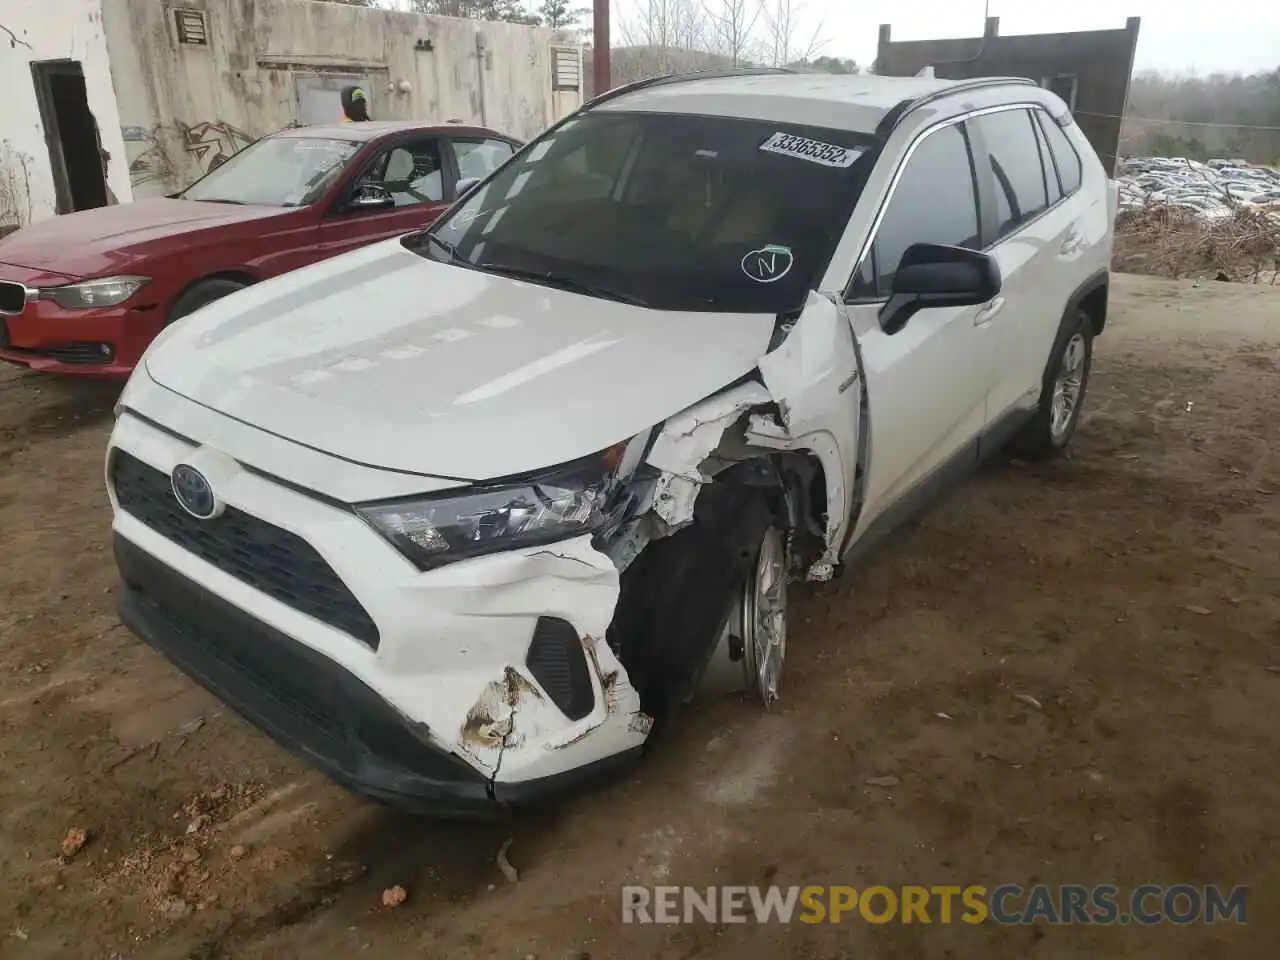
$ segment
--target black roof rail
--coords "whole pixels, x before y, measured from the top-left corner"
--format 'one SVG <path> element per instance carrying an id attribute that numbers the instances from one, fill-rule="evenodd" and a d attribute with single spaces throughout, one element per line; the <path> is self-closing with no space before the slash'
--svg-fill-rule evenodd
<path id="1" fill-rule="evenodd" d="M 799 71 L 782 67 L 743 67 L 739 68 L 711 69 L 703 71 L 692 71 L 668 74 L 643 79 L 614 88 L 597 95 L 582 105 L 579 110 L 583 111 L 628 93 L 656 86 L 700 80 L 721 79 L 740 77 L 795 74 Z"/>
<path id="2" fill-rule="evenodd" d="M 1040 86 L 1028 78 L 1004 77 L 981 77 L 957 81 L 950 85 L 915 98 L 906 99 L 898 103 L 881 118 L 875 132 L 880 139 L 886 139 L 903 119 L 914 110 L 943 98 L 956 94 L 989 87 L 1009 85 L 1019 85 Z"/>

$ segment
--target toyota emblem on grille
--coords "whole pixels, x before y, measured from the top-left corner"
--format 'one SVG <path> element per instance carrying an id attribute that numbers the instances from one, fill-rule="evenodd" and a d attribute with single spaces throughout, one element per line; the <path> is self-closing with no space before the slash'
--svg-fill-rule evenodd
<path id="1" fill-rule="evenodd" d="M 220 504 L 215 495 L 212 486 L 203 474 L 189 464 L 178 464 L 171 473 L 171 485 L 173 493 L 179 504 L 186 512 L 199 519 L 204 520 L 213 518 L 219 511 Z"/>

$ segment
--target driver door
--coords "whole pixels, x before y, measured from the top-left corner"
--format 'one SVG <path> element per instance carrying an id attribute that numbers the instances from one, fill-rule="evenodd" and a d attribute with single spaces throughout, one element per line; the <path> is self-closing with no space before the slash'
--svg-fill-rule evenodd
<path id="1" fill-rule="evenodd" d="M 881 516 L 891 523 L 898 506 L 909 510 L 930 480 L 946 478 L 948 465 L 971 465 L 977 459 L 977 441 L 986 423 L 986 409 L 998 355 L 991 321 L 1002 306 L 1000 298 L 980 307 L 940 307 L 919 310 L 902 328 L 889 333 L 881 325 L 881 318 L 900 259 L 911 244 L 930 243 L 981 249 L 983 245 L 976 184 L 966 125 L 953 123 L 928 130 L 909 156 L 892 191 L 870 248 L 856 272 L 846 303 L 862 353 L 871 434 L 869 465 L 856 537 Z"/>
<path id="2" fill-rule="evenodd" d="M 328 213 L 320 229 L 319 252 L 322 258 L 332 257 L 369 244 L 419 230 L 428 226 L 450 205 L 456 179 L 446 166 L 446 156 L 440 137 L 430 136 L 397 141 L 379 151 L 353 176 Z"/>

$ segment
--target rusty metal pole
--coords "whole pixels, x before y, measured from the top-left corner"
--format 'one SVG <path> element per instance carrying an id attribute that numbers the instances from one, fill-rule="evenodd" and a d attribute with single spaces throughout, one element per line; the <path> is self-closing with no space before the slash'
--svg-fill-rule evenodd
<path id="1" fill-rule="evenodd" d="M 596 96 L 611 88 L 610 42 L 610 0 L 593 0 L 593 67 L 594 89 Z"/>

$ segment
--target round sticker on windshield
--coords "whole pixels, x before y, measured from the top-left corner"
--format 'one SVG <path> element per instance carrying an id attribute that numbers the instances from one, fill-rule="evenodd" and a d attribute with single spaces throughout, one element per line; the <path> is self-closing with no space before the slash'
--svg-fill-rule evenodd
<path id="1" fill-rule="evenodd" d="M 788 274 L 793 265 L 794 259 L 790 248 L 771 244 L 747 253 L 741 263 L 742 270 L 751 279 L 760 283 L 772 283 L 780 280 Z"/>

